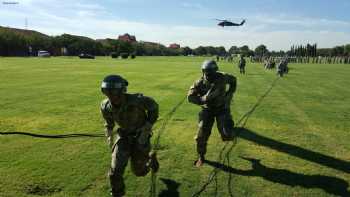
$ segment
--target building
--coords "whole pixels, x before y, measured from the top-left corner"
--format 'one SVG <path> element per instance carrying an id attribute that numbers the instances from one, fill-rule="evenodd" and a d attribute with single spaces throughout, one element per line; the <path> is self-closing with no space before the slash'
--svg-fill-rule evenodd
<path id="1" fill-rule="evenodd" d="M 180 45 L 175 43 L 172 44 L 171 45 L 170 43 L 169 48 L 174 49 L 179 49 L 180 47 Z"/>
<path id="2" fill-rule="evenodd" d="M 136 37 L 128 34 L 129 33 L 127 33 L 123 35 L 119 35 L 118 40 L 124 41 L 127 42 L 136 42 Z"/>

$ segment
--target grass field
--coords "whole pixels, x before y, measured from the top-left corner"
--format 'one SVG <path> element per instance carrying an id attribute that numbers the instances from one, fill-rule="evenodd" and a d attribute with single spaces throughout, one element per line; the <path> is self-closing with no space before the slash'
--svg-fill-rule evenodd
<path id="1" fill-rule="evenodd" d="M 99 137 L 103 132 L 103 122 L 99 110 L 99 105 L 103 97 L 100 92 L 100 83 L 104 76 L 111 73 L 124 75 L 129 81 L 129 92 L 140 92 L 154 98 L 160 104 L 160 121 L 156 124 L 155 137 L 165 115 L 185 96 L 189 87 L 201 75 L 199 67 L 204 58 L 194 57 L 139 57 L 134 60 L 115 60 L 100 57 L 94 60 L 83 60 L 65 57 L 44 59 L 32 58 L 0 58 L 0 196 L 9 197 L 32 196 L 87 196 L 98 197 L 109 196 L 109 184 L 106 174 L 110 164 L 110 152 L 104 137 Z M 191 196 L 206 182 L 211 171 L 216 167 L 220 169 L 210 185 L 200 194 L 203 196 L 247 196 L 350 196 L 349 188 L 350 176 L 350 76 L 350 65 L 312 65 L 290 64 L 290 73 L 285 77 L 277 80 L 269 93 L 251 114 L 240 134 L 237 144 L 230 153 L 230 164 L 217 162 L 218 155 L 224 144 L 220 139 L 216 127 L 209 141 L 207 158 L 209 162 L 199 169 L 192 166 L 196 156 L 194 138 L 197 128 L 197 115 L 200 108 L 187 102 L 180 106 L 161 135 L 158 154 L 161 166 L 156 183 L 157 196 Z M 274 72 L 264 70 L 260 64 L 247 64 L 247 75 L 240 76 L 237 67 L 225 62 L 219 62 L 220 70 L 234 74 L 238 79 L 238 87 L 231 109 L 236 122 L 251 108 L 270 87 L 276 77 Z M 135 178 L 128 166 L 125 176 L 127 188 L 127 196 L 149 196 L 150 182 L 151 177 Z M 62 135 L 51 139 L 46 135 Z M 78 134 L 92 134 L 87 136 Z"/>

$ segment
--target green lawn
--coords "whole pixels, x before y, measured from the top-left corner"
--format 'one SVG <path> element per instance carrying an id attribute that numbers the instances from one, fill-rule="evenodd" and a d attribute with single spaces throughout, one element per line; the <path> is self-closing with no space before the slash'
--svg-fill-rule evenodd
<path id="1" fill-rule="evenodd" d="M 109 196 L 109 182 L 106 175 L 110 162 L 110 151 L 103 136 L 103 122 L 99 110 L 99 104 L 104 97 L 100 92 L 100 82 L 106 74 L 120 74 L 129 80 L 128 92 L 140 92 L 154 98 L 160 104 L 160 119 L 157 123 L 153 139 L 157 136 L 162 120 L 166 119 L 165 115 L 178 103 L 183 99 L 192 83 L 201 75 L 199 67 L 204 58 L 194 57 L 138 57 L 133 60 L 117 60 L 101 57 L 94 60 L 82 60 L 75 58 L 62 57 L 45 59 L 33 58 L 0 58 L 0 196 L 9 197 L 32 196 L 87 196 L 98 197 Z M 350 65 L 342 65 L 290 64 L 290 72 L 287 76 L 277 80 L 270 92 L 250 115 L 245 126 L 241 130 L 237 145 L 229 152 L 230 162 L 217 162 L 220 151 L 224 145 L 215 128 L 209 141 L 207 158 L 209 162 L 200 169 L 194 168 L 192 164 L 196 156 L 194 138 L 197 128 L 197 115 L 200 108 L 187 102 L 180 106 L 161 135 L 158 154 L 161 166 L 156 182 L 157 196 L 192 196 L 207 180 L 209 175 L 216 166 L 220 169 L 201 196 L 245 196 L 350 196 L 348 187 L 350 180 L 350 76 Z M 274 72 L 264 70 L 260 64 L 247 64 L 247 75 L 241 76 L 236 66 L 226 62 L 219 62 L 220 70 L 234 74 L 238 79 L 238 87 L 231 109 L 236 122 L 248 111 L 270 87 L 277 76 Z M 128 196 L 149 196 L 151 175 L 137 179 L 128 167 L 125 176 Z M 64 135 L 59 138 L 48 138 L 44 135 Z M 65 134 L 91 134 L 92 136 L 67 135 Z M 24 132 L 21 134 L 9 134 L 12 132 Z M 34 136 L 23 135 L 27 134 L 38 134 Z"/>

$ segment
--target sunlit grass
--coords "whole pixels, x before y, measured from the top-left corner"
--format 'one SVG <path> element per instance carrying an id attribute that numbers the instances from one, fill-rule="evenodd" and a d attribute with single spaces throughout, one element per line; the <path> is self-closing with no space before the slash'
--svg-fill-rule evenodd
<path id="1" fill-rule="evenodd" d="M 349 195 L 346 191 L 350 178 L 350 146 L 349 142 L 350 114 L 349 65 L 290 64 L 290 74 L 278 80 L 276 85 L 253 113 L 246 124 L 243 136 L 231 153 L 231 166 L 219 172 L 216 187 L 214 183 L 209 185 L 201 196 L 229 196 L 227 183 L 229 178 L 227 169 L 232 171 L 232 189 L 235 196 L 316 196 Z M 94 60 L 84 60 L 63 57 L 46 59 L 32 58 L 0 58 L 0 132 L 23 132 L 46 135 L 83 134 L 103 134 L 103 121 L 99 112 L 99 105 L 103 97 L 100 92 L 100 82 L 106 74 L 120 74 L 129 80 L 129 92 L 140 92 L 155 99 L 160 104 L 160 121 L 185 96 L 192 83 L 201 76 L 199 66 L 205 58 L 199 57 L 138 57 L 133 60 L 117 60 L 101 57 Z M 110 151 L 103 137 L 37 138 L 24 135 L 0 135 L 0 196 L 35 196 L 36 191 L 53 196 L 109 196 L 109 183 L 106 175 L 110 161 Z M 200 108 L 185 102 L 176 112 L 161 136 L 159 155 L 161 165 L 157 181 L 157 190 L 160 195 L 179 192 L 181 196 L 190 196 L 197 191 L 206 180 L 213 167 L 208 164 L 198 170 L 191 165 L 196 156 L 194 137 L 197 129 L 197 118 Z M 265 71 L 260 64 L 247 64 L 247 75 L 241 77 L 236 65 L 225 62 L 219 62 L 220 70 L 234 74 L 238 79 L 238 87 L 231 109 L 235 122 L 254 105 L 270 86 L 277 75 L 272 71 Z M 128 196 L 148 196 L 150 185 L 150 176 L 136 178 L 128 168 L 125 174 Z M 208 160 L 215 162 L 223 145 L 215 126 L 208 144 Z M 178 188 L 167 187 L 160 178 L 169 179 L 179 184 Z M 329 161 L 319 162 L 311 152 L 330 157 Z M 253 168 L 252 163 L 242 157 L 259 159 L 261 164 Z M 291 154 L 284 152 L 282 148 L 292 144 Z M 321 185 L 312 178 L 316 175 L 320 175 L 317 180 L 327 182 Z M 334 167 L 331 162 L 343 162 L 344 166 Z M 297 157 L 298 151 L 305 154 Z M 262 137 L 248 138 L 253 135 Z M 156 128 L 154 136 L 158 134 Z"/>

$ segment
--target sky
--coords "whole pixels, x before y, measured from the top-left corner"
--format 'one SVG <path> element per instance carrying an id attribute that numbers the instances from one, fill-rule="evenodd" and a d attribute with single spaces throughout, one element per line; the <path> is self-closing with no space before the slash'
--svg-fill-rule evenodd
<path id="1" fill-rule="evenodd" d="M 317 43 L 319 48 L 333 47 L 350 43 L 350 0 L 244 0 L 239 1 L 233 0 L 107 0 L 77 0 L 73 1 L 61 0 L 0 0 L 0 26 L 5 26 L 19 28 L 26 28 L 38 31 L 50 35 L 60 35 L 64 33 L 85 36 L 95 39 L 115 38 L 124 33 L 135 35 L 137 40 L 155 42 L 167 45 L 174 43 L 193 48 L 200 46 L 224 46 L 227 50 L 232 46 L 240 46 L 247 45 L 252 49 L 261 44 L 266 45 L 269 50 L 288 50 L 294 44 Z M 240 22 L 243 18 L 247 21 L 245 25 L 240 27 L 219 27 L 215 19 L 225 19 Z"/>

